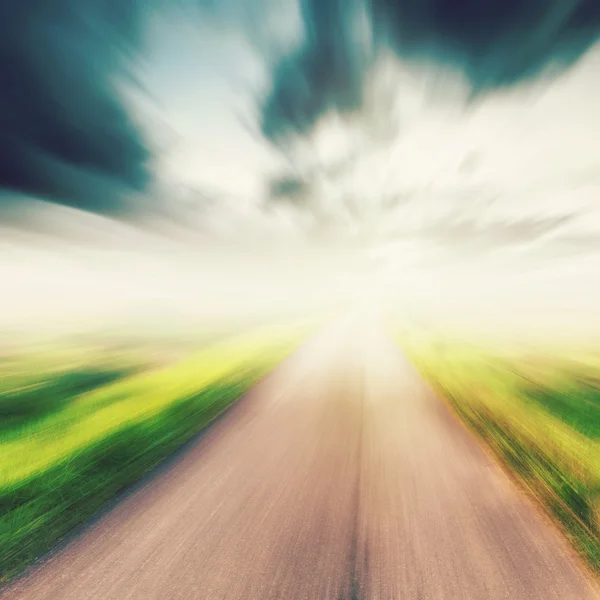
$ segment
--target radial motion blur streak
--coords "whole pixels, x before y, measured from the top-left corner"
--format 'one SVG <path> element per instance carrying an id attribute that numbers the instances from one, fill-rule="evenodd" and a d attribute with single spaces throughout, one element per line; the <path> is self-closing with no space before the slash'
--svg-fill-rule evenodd
<path id="1" fill-rule="evenodd" d="M 592 598 L 600 564 L 600 145 L 600 4 L 595 0 L 33 0 L 0 4 L 0 586 L 0 598 L 215 598 L 401 599 Z"/>

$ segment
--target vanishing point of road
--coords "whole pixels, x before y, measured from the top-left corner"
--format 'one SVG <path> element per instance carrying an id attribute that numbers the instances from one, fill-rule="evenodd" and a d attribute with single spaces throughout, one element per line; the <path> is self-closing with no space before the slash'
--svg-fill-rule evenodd
<path id="1" fill-rule="evenodd" d="M 420 378 L 396 346 L 375 327 L 359 335 L 343 322 L 313 338 L 204 432 L 185 451 L 54 554 L 0 592 L 2 600 L 505 600 L 590 600 L 598 597 L 566 542 L 505 475 Z"/>

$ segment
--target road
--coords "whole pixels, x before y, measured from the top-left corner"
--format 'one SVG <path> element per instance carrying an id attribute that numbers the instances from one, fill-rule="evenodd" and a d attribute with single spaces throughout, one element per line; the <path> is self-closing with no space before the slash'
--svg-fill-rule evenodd
<path id="1" fill-rule="evenodd" d="M 431 392 L 395 345 L 375 327 L 353 328 L 344 321 L 312 339 L 255 388 L 174 461 L 126 497 L 63 548 L 0 593 L 4 600 L 403 600 L 576 600 L 597 598 L 567 544 Z"/>

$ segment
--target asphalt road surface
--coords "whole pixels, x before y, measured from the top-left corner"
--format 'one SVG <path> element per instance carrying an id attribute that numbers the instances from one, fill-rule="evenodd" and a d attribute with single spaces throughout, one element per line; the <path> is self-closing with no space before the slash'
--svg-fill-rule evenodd
<path id="1" fill-rule="evenodd" d="M 359 329 L 343 322 L 314 338 L 255 388 L 174 461 L 124 499 L 64 547 L 0 593 L 1 599 L 54 600 L 402 600 L 575 600 L 598 598 L 566 543 L 549 522 L 523 496 L 423 382 L 399 350 L 376 327 Z"/>

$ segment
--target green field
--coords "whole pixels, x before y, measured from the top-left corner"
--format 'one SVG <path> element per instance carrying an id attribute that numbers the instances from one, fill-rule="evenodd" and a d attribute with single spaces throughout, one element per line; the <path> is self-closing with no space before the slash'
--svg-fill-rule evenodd
<path id="1" fill-rule="evenodd" d="M 0 385 L 0 582 L 7 580 L 50 549 L 74 528 L 87 520 L 119 493 L 148 472 L 226 408 L 295 348 L 308 331 L 305 325 L 266 328 L 212 345 L 172 365 L 159 367 L 144 359 L 111 355 L 106 356 L 69 351 L 3 358 Z"/>
<path id="2" fill-rule="evenodd" d="M 600 572 L 600 360 L 597 355 L 577 350 L 544 351 L 532 347 L 526 350 L 479 345 L 462 341 L 412 337 L 401 341 L 411 360 L 439 394 L 447 399 L 458 414 L 489 446 L 562 527 L 565 533 L 595 572 Z"/>

